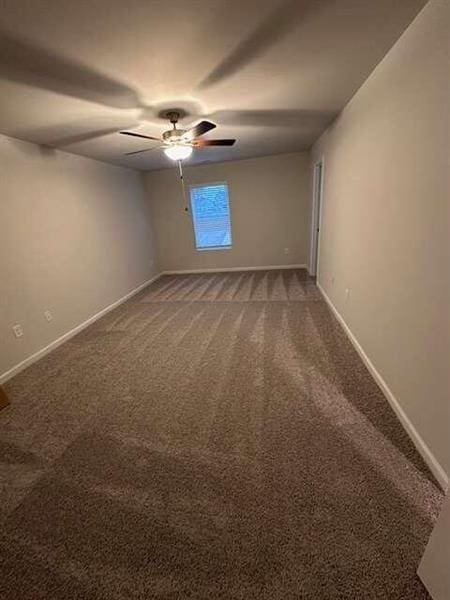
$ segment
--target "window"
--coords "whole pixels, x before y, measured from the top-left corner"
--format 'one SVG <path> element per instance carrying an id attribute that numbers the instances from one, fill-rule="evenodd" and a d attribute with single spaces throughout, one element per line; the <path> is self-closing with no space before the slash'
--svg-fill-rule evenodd
<path id="1" fill-rule="evenodd" d="M 226 183 L 219 183 L 215 184 L 190 186 L 190 195 L 196 246 L 197 250 L 228 248 L 232 246 L 230 211 L 229 204 L 228 187 Z"/>

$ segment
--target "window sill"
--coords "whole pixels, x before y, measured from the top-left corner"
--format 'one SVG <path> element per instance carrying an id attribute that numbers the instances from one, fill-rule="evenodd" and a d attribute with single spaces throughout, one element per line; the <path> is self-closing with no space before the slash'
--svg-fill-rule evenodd
<path id="1" fill-rule="evenodd" d="M 231 244 L 230 246 L 222 246 L 212 247 L 196 248 L 196 250 L 200 252 L 211 251 L 224 250 L 228 250 L 232 249 L 232 248 Z"/>

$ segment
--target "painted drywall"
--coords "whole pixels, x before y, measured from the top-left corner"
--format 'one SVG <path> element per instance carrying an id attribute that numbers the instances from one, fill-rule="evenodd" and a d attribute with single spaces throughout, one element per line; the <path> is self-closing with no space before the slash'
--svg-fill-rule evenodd
<path id="1" fill-rule="evenodd" d="M 149 210 L 139 175 L 132 171 L 59 151 L 54 151 L 0 135 L 0 375 L 134 289 L 155 274 L 157 267 L 152 242 L 152 230 Z M 16 339 L 11 329 L 16 322 L 23 326 L 23 337 Z M 49 323 L 44 317 L 44 310 L 50 310 L 54 319 Z"/>
<path id="2" fill-rule="evenodd" d="M 310 211 L 309 160 L 307 153 L 296 153 L 245 160 L 211 164 L 186 168 L 184 174 L 188 198 L 190 184 L 224 182 L 228 183 L 231 212 L 233 245 L 231 249 L 196 251 L 190 214 L 183 211 L 181 186 L 177 168 L 151 172 L 144 175 L 155 226 L 155 237 L 158 254 L 161 258 L 161 268 L 165 270 L 183 270 L 250 267 L 307 263 L 308 252 Z"/>
<path id="3" fill-rule="evenodd" d="M 325 163 L 319 269 L 319 282 L 412 423 L 445 472 L 450 475 L 450 368 L 450 322 L 449 181 L 448 177 L 449 143 L 448 111 L 449 107 L 448 73 L 449 5 L 445 0 L 434 0 L 426 6 L 312 150 L 312 163 L 323 156 Z"/>
<path id="4" fill-rule="evenodd" d="M 239 143 L 232 147 L 215 148 L 214 155 L 223 160 L 267 155 L 308 148 L 329 121 L 341 108 L 422 7 L 426 0 L 134 0 L 86 0 L 80 1 L 34 0 L 1 0 L 0 21 L 0 96 L 1 100 L 0 131 L 30 141 L 49 144 L 57 140 L 72 141 L 71 151 L 125 166 L 146 170 L 164 168 L 166 161 L 161 151 L 130 155 L 124 153 L 154 145 L 132 137 L 119 139 L 116 130 L 139 127 L 140 133 L 158 137 L 170 127 L 168 122 L 157 118 L 159 111 L 179 107 L 188 113 L 181 125 L 189 128 L 199 118 L 209 118 L 218 125 L 214 138 L 237 138 Z M 86 131 L 104 130 L 105 135 L 85 140 Z M 98 78 L 84 80 L 80 73 L 86 66 Z M 201 161 L 212 154 L 199 148 L 194 159 Z"/>

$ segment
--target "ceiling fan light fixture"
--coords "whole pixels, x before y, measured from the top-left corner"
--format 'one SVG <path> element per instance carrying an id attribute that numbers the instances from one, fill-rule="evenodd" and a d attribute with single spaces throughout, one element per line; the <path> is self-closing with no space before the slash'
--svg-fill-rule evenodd
<path id="1" fill-rule="evenodd" d="M 161 138 L 157 138 L 140 133 L 129 131 L 120 131 L 119 134 L 162 142 L 162 147 L 167 157 L 175 161 L 180 161 L 188 158 L 192 153 L 193 147 L 226 146 L 233 146 L 236 140 L 232 139 L 198 139 L 203 135 L 216 128 L 215 124 L 208 121 L 202 121 L 188 130 L 177 129 L 176 124 L 180 115 L 178 111 L 171 111 L 167 116 L 174 128 L 163 132 Z M 128 155 L 133 155 L 138 154 L 152 150 L 154 148 L 145 148 L 143 149 L 125 153 Z"/>
<path id="2" fill-rule="evenodd" d="M 182 160 L 188 158 L 192 153 L 193 147 L 188 145 L 174 144 L 164 149 L 164 153 L 172 160 Z"/>

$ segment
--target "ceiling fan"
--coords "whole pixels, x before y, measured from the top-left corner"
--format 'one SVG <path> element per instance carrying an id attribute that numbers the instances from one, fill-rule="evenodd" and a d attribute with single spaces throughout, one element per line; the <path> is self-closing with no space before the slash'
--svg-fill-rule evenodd
<path id="1" fill-rule="evenodd" d="M 203 140 L 198 138 L 217 126 L 210 121 L 202 121 L 192 128 L 188 130 L 178 129 L 177 124 L 180 117 L 180 112 L 174 110 L 166 112 L 166 116 L 172 125 L 172 129 L 163 132 L 162 137 L 158 138 L 130 131 L 119 131 L 120 134 L 161 142 L 163 144 L 158 146 L 125 153 L 127 155 L 132 155 L 153 150 L 157 148 L 163 148 L 166 155 L 173 160 L 182 160 L 188 158 L 195 147 L 220 146 L 232 146 L 236 140 L 230 139 Z"/>

